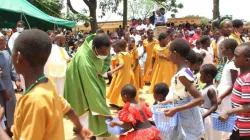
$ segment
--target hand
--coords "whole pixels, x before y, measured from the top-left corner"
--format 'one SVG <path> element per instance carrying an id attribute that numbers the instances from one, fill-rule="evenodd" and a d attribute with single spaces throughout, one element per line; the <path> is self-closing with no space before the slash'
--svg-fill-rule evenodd
<path id="1" fill-rule="evenodd" d="M 107 74 L 107 75 L 112 76 L 113 72 L 112 71 L 108 71 Z"/>
<path id="2" fill-rule="evenodd" d="M 236 28 L 233 28 L 233 31 L 239 38 L 241 35 Z"/>
<path id="3" fill-rule="evenodd" d="M 71 59 L 72 58 L 69 58 L 65 61 L 68 63 L 70 63 Z"/>
<path id="4" fill-rule="evenodd" d="M 4 109 L 0 104 L 0 122 L 3 120 L 4 116 Z M 0 124 L 0 126 L 1 126 L 1 125 Z"/>
<path id="5" fill-rule="evenodd" d="M 113 120 L 113 117 L 111 116 L 106 116 L 106 119 Z"/>
<path id="6" fill-rule="evenodd" d="M 136 69 L 137 68 L 133 68 L 133 72 L 135 73 Z"/>
<path id="7" fill-rule="evenodd" d="M 159 58 L 164 59 L 166 59 L 166 56 L 162 54 L 161 55 L 160 53 Z"/>
<path id="8" fill-rule="evenodd" d="M 170 117 L 172 117 L 176 114 L 177 110 L 176 108 L 171 108 L 164 111 L 165 112 L 165 116 Z"/>
<path id="9" fill-rule="evenodd" d="M 220 105 L 221 104 L 223 99 L 220 97 L 218 97 L 217 100 L 218 105 Z"/>
<path id="10" fill-rule="evenodd" d="M 104 77 L 102 75 L 102 74 L 99 73 L 98 76 L 100 78 Z"/>
<path id="11" fill-rule="evenodd" d="M 153 74 L 152 73 L 152 69 L 149 70 L 149 75 Z"/>
<path id="12" fill-rule="evenodd" d="M 219 117 L 218 119 L 223 122 L 226 122 L 228 120 L 229 116 L 228 112 L 226 111 L 222 112 L 222 113 Z"/>
<path id="13" fill-rule="evenodd" d="M 2 77 L 2 71 L 0 71 L 0 77 Z"/>
<path id="14" fill-rule="evenodd" d="M 17 91 L 20 92 L 22 90 L 21 85 L 18 79 L 15 83 L 17 88 Z"/>
<path id="15" fill-rule="evenodd" d="M 109 125 L 112 127 L 115 127 L 116 126 L 116 122 L 115 121 L 111 121 Z"/>
<path id="16" fill-rule="evenodd" d="M 12 99 L 12 97 L 10 93 L 6 90 L 4 90 L 3 93 L 4 99 L 7 101 L 11 101 Z"/>
<path id="17" fill-rule="evenodd" d="M 92 135 L 93 137 L 93 132 L 85 128 L 82 128 L 80 135 L 83 139 L 83 140 L 87 139 L 91 139 Z"/>

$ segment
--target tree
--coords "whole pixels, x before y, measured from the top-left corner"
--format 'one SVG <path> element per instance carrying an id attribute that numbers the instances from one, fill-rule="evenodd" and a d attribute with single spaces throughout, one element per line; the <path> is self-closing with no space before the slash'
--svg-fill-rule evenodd
<path id="1" fill-rule="evenodd" d="M 83 0 L 83 1 L 88 7 L 89 11 L 89 15 L 91 18 L 90 22 L 91 26 L 91 32 L 94 33 L 95 33 L 98 27 L 97 22 L 97 15 L 96 10 L 98 5 L 97 0 Z M 120 0 L 98 0 L 99 2 L 99 7 L 102 11 L 101 17 L 106 16 L 104 15 L 108 12 L 106 11 L 110 11 L 114 13 L 117 11 L 118 4 L 122 1 Z M 67 4 L 72 12 L 75 14 L 84 14 L 79 12 L 75 10 L 74 9 L 71 4 L 71 0 L 67 0 Z"/>
<path id="2" fill-rule="evenodd" d="M 36 7 L 45 13 L 52 16 L 57 17 L 61 17 L 61 11 L 63 7 L 63 0 L 26 0 Z"/>
<path id="3" fill-rule="evenodd" d="M 210 19 L 209 21 L 209 18 L 203 16 L 195 15 L 188 15 L 182 18 L 200 18 L 200 24 L 205 24 L 205 25 L 209 23 Z"/>
<path id="4" fill-rule="evenodd" d="M 175 0 L 151 0 L 157 3 L 158 7 L 162 7 L 166 9 L 166 11 L 173 13 L 171 15 L 171 17 L 175 17 L 175 13 L 178 13 L 178 10 L 183 8 L 184 7 L 182 3 L 177 3 L 177 1 Z"/>
<path id="5" fill-rule="evenodd" d="M 213 0 L 213 19 L 215 19 L 219 17 L 220 15 L 219 8 L 219 4 L 220 0 Z"/>
<path id="6" fill-rule="evenodd" d="M 134 1 L 136 0 L 130 0 L 128 3 L 128 7 L 130 11 L 128 11 L 128 18 L 131 19 L 135 18 L 135 19 L 148 17 L 151 16 L 151 12 L 154 10 L 154 6 L 156 3 L 151 0 L 140 0 Z"/>

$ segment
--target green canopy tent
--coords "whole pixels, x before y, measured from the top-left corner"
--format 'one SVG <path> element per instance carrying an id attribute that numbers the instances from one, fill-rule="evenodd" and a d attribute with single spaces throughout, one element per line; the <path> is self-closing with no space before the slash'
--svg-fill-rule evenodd
<path id="1" fill-rule="evenodd" d="M 48 29 L 54 29 L 55 25 L 62 27 L 70 28 L 74 28 L 76 26 L 76 22 L 62 19 L 50 16 L 46 14 L 37 8 L 27 1 L 25 0 L 0 0 L 0 28 L 12 28 L 16 27 L 16 23 L 21 19 L 26 22 L 26 26 L 27 28 L 27 23 L 31 28 Z"/>

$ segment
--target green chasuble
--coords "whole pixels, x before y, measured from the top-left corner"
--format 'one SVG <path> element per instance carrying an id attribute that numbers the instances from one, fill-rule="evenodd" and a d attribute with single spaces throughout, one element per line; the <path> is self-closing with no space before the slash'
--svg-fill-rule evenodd
<path id="1" fill-rule="evenodd" d="M 92 48 L 92 42 L 95 35 L 90 35 L 92 36 L 87 37 L 84 43 L 78 50 L 76 54 L 71 61 L 67 69 L 65 78 L 64 93 L 64 98 L 70 103 L 72 107 L 77 113 L 80 116 L 89 111 L 89 129 L 94 132 L 94 136 L 105 137 L 111 136 L 110 135 L 107 130 L 107 126 L 105 123 L 105 116 L 110 116 L 110 112 L 107 106 L 106 101 L 106 84 L 104 78 L 99 78 L 97 74 L 102 74 L 108 70 L 110 66 L 110 55 L 104 60 L 98 59 L 95 54 Z"/>

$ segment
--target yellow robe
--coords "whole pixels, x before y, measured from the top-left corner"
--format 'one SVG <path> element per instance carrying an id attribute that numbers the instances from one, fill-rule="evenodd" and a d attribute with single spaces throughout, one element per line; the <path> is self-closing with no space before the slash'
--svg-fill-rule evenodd
<path id="1" fill-rule="evenodd" d="M 138 63 L 137 67 L 134 73 L 136 88 L 138 89 L 142 89 L 144 85 L 144 81 L 143 80 L 141 67 L 139 63 Z M 135 45 L 134 47 L 129 53 L 131 57 L 132 61 L 132 68 L 133 68 L 136 62 L 136 59 L 139 59 L 138 52 L 137 48 L 136 47 Z"/>
<path id="2" fill-rule="evenodd" d="M 214 54 L 214 62 L 215 60 L 214 64 L 217 66 L 219 62 L 219 60 L 217 48 L 217 44 L 215 40 L 214 41 L 213 40 L 211 44 Z"/>
<path id="3" fill-rule="evenodd" d="M 236 34 L 232 33 L 229 38 L 231 38 L 237 41 L 238 45 L 241 45 L 243 42 L 240 37 L 239 38 Z"/>
<path id="4" fill-rule="evenodd" d="M 132 65 L 132 61 L 130 56 L 128 52 L 120 52 L 118 55 L 118 61 L 119 65 L 122 65 L 123 63 L 123 67 L 119 70 L 113 74 L 113 78 L 111 83 L 110 86 L 109 90 L 107 94 L 107 99 L 109 99 L 110 104 L 113 104 L 122 107 L 124 104 L 122 100 L 121 94 L 121 90 L 123 87 L 124 86 L 128 84 L 132 84 L 135 85 L 134 76 L 131 65 Z"/>
<path id="5" fill-rule="evenodd" d="M 148 42 L 148 40 L 144 40 L 143 43 L 144 50 L 146 51 L 147 55 L 147 56 L 144 69 L 144 81 L 147 82 L 151 82 L 152 78 L 152 77 L 153 76 L 149 75 L 149 71 L 151 67 L 152 57 L 153 49 L 156 44 L 159 44 L 157 40 L 153 40 L 152 42 Z"/>
<path id="6" fill-rule="evenodd" d="M 168 61 L 159 57 L 162 54 L 166 56 L 169 56 L 169 51 L 168 47 L 164 48 L 163 48 L 159 46 L 161 45 L 157 44 L 154 49 L 153 52 L 152 58 L 155 58 L 155 61 L 153 69 L 151 85 L 149 91 L 149 93 L 153 93 L 153 89 L 156 84 L 162 82 L 166 83 L 170 88 L 171 81 L 172 76 L 173 77 L 177 70 L 177 66 L 170 61 Z"/>
<path id="7" fill-rule="evenodd" d="M 59 95 L 57 90 L 53 82 L 50 80 L 46 83 L 41 83 L 36 86 L 29 91 L 26 95 L 24 95 L 17 101 L 14 120 L 13 134 L 14 140 L 21 140 L 19 139 L 28 140 L 65 140 L 64 134 L 63 119 L 63 114 L 68 112 L 71 108 L 67 101 L 60 96 Z"/>

